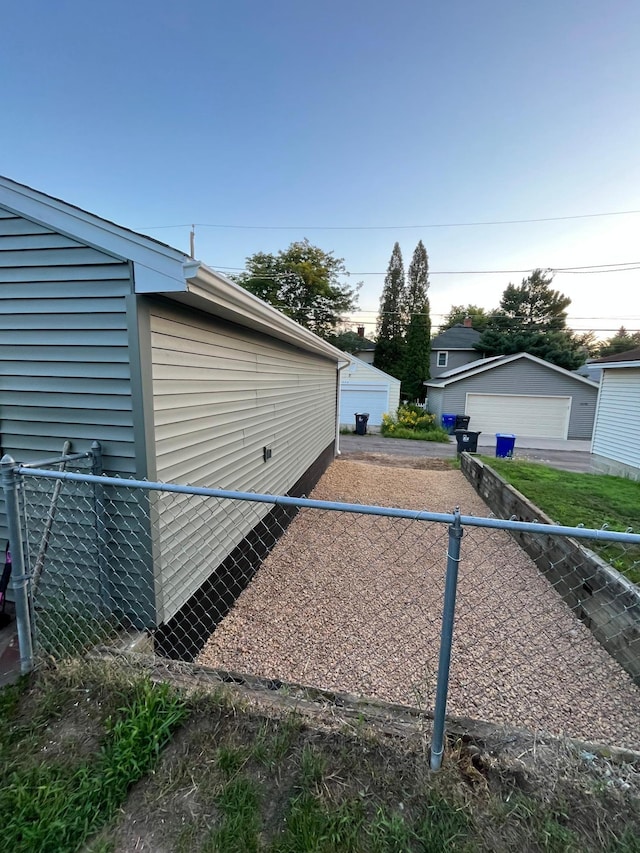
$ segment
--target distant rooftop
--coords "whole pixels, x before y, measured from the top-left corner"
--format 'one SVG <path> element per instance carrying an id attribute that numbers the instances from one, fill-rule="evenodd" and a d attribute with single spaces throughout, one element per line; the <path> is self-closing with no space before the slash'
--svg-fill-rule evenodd
<path id="1" fill-rule="evenodd" d="M 456 325 L 433 338 L 431 345 L 432 350 L 440 349 L 443 350 L 460 349 L 473 350 L 475 345 L 480 338 L 480 333 L 471 327 L 460 324 Z"/>
<path id="2" fill-rule="evenodd" d="M 634 348 L 634 349 L 590 361 L 589 364 L 595 365 L 619 362 L 640 361 L 640 348 Z"/>

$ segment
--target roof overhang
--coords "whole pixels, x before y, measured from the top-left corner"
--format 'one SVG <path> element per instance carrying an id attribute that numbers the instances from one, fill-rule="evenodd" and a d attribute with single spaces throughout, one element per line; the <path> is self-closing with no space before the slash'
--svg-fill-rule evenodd
<path id="1" fill-rule="evenodd" d="M 594 388 L 599 388 L 599 383 L 574 373 L 537 357 L 529 353 L 516 353 L 497 361 L 489 360 L 489 364 L 482 360 L 471 362 L 468 370 L 439 381 L 426 381 L 422 384 L 428 387 L 442 388 L 448 385 L 490 370 L 495 369 L 520 359 L 526 359 Z"/>
<path id="2" fill-rule="evenodd" d="M 191 261 L 184 253 L 158 241 L 118 225 L 54 197 L 0 176 L 0 204 L 18 216 L 22 216 L 47 228 L 125 261 L 132 261 L 135 266 L 135 290 L 140 293 L 156 291 L 160 288 L 165 291 L 184 290 L 186 286 L 186 273 L 183 266 Z"/>
<path id="3" fill-rule="evenodd" d="M 636 368 L 640 368 L 640 360 L 635 360 L 631 361 L 621 362 L 606 363 L 602 363 L 594 365 L 603 370 L 613 369 Z"/>
<path id="4" fill-rule="evenodd" d="M 291 345 L 331 360 L 343 366 L 351 362 L 350 356 L 330 344 L 270 305 L 252 294 L 240 285 L 201 263 L 193 262 L 188 270 L 189 276 L 186 282 L 186 289 L 181 292 L 172 291 L 162 294 L 173 300 L 242 326 L 278 339 Z"/>
<path id="5" fill-rule="evenodd" d="M 309 352 L 328 358 L 342 367 L 350 363 L 350 357 L 232 281 L 178 250 L 149 237 L 118 225 L 61 200 L 4 177 L 0 176 L 0 204 L 11 212 L 133 265 L 135 294 L 162 295 L 205 312 L 263 333 Z"/>

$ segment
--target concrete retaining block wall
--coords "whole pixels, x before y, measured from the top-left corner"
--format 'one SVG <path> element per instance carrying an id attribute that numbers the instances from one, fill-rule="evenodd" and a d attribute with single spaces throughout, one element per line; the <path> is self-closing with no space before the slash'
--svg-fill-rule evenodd
<path id="1" fill-rule="evenodd" d="M 576 539 L 551 535 L 510 532 L 518 543 L 533 560 L 578 618 L 586 625 L 601 644 L 633 678 L 634 682 L 640 686 L 640 589 Z M 494 513 L 501 518 L 553 524 L 553 521 L 523 495 L 503 480 L 495 471 L 478 459 L 464 452 L 461 456 L 462 471 Z"/>

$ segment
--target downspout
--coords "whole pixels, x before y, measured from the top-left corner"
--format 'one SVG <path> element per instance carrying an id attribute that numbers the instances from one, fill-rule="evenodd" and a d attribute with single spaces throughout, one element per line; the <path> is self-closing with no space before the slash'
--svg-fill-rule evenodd
<path id="1" fill-rule="evenodd" d="M 340 372 L 351 364 L 351 361 L 337 362 L 337 370 L 336 374 L 337 378 L 336 387 L 336 419 L 335 442 L 335 456 L 341 455 L 340 446 L 340 403 L 341 381 L 341 377 Z"/>

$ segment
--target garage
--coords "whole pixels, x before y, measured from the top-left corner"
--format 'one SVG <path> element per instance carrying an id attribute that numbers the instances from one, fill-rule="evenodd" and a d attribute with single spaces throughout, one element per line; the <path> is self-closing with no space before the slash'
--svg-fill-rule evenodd
<path id="1" fill-rule="evenodd" d="M 567 439 L 571 407 L 571 396 L 547 396 L 468 393 L 466 397 L 466 414 L 470 416 L 473 430 L 494 433 L 503 432 L 537 437 Z"/>
<path id="2" fill-rule="evenodd" d="M 353 356 L 349 356 L 351 363 L 341 371 L 340 400 L 340 428 L 353 428 L 355 412 L 369 414 L 368 428 L 374 431 L 379 431 L 384 414 L 395 414 L 399 405 L 400 389 L 400 381 Z"/>
<path id="3" fill-rule="evenodd" d="M 427 382 L 427 408 L 439 421 L 444 413 L 467 414 L 470 418 L 469 429 L 487 434 L 501 432 L 536 438 L 580 440 L 591 439 L 598 391 L 598 383 L 527 353 L 519 353 L 506 356 L 495 356 L 452 369 Z"/>

